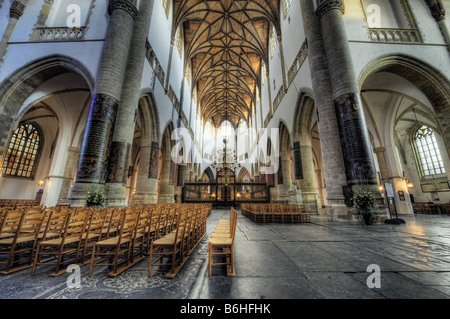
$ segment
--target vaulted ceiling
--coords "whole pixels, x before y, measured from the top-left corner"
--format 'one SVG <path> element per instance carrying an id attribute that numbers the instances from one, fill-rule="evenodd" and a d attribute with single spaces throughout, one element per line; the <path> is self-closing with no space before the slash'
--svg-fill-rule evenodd
<path id="1" fill-rule="evenodd" d="M 256 101 L 256 88 L 260 87 L 261 77 L 261 63 L 267 63 L 269 53 L 268 44 L 269 30 L 274 25 L 278 34 L 279 26 L 279 0 L 257 0 L 253 1 L 245 0 L 174 0 L 173 37 L 181 24 L 184 31 L 185 57 L 185 67 L 191 62 L 192 82 L 192 90 L 197 90 L 196 95 L 199 102 L 204 121 L 212 119 L 217 127 L 223 119 L 227 118 L 236 126 L 241 118 L 247 121 L 251 115 L 252 104 Z"/>

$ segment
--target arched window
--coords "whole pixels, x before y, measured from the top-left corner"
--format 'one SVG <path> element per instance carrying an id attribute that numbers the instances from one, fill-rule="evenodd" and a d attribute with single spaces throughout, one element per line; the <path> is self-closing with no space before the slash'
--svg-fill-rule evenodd
<path id="1" fill-rule="evenodd" d="M 220 128 L 221 130 L 221 136 L 224 137 L 231 137 L 233 134 L 233 127 L 230 121 L 226 120 L 224 121 L 223 121 Z"/>
<path id="2" fill-rule="evenodd" d="M 34 178 L 34 174 L 38 159 L 41 140 L 40 135 L 36 127 L 31 124 L 22 124 L 16 129 L 12 135 L 2 168 L 4 175 L 19 177 Z"/>
<path id="3" fill-rule="evenodd" d="M 445 174 L 445 170 L 444 166 L 437 142 L 435 135 L 433 130 L 427 126 L 422 126 L 418 128 L 414 135 L 414 144 L 420 171 L 422 176 L 428 176 L 440 174 Z"/>

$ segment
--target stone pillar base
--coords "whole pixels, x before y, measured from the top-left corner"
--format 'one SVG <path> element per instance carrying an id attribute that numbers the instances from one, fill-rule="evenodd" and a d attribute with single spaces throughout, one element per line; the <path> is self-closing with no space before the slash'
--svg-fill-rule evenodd
<path id="1" fill-rule="evenodd" d="M 307 210 L 311 211 L 313 213 L 321 214 L 325 214 L 326 210 L 322 208 L 322 205 L 320 201 L 319 196 L 317 192 L 302 192 L 302 201 L 303 205 L 305 205 Z"/>
<path id="2" fill-rule="evenodd" d="M 332 199 L 328 198 L 328 204 L 326 207 L 325 211 L 327 216 L 330 221 L 347 222 L 355 222 L 358 220 L 354 217 L 356 217 L 353 212 L 353 209 L 345 205 L 344 200 L 344 198 L 340 199 Z"/>
<path id="3" fill-rule="evenodd" d="M 108 207 L 127 207 L 126 192 L 126 185 L 118 183 L 106 183 L 105 186 L 106 199 L 105 206 Z"/>
<path id="4" fill-rule="evenodd" d="M 173 194 L 160 194 L 158 200 L 159 203 L 173 203 L 175 202 Z"/>
<path id="5" fill-rule="evenodd" d="M 73 207 L 85 207 L 85 203 L 86 197 L 89 191 L 94 190 L 104 190 L 104 185 L 102 184 L 84 183 L 75 183 L 73 186 L 71 193 L 69 197 L 70 206 Z"/>
<path id="6" fill-rule="evenodd" d="M 133 198 L 132 201 L 132 205 L 143 204 L 150 204 L 157 203 L 158 201 L 158 196 L 156 193 L 154 194 L 140 193 L 142 194 L 136 193 Z"/>

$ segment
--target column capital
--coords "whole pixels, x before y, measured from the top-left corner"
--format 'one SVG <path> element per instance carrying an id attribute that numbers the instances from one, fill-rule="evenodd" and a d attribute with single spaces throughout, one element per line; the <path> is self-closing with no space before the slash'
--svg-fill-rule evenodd
<path id="1" fill-rule="evenodd" d="M 437 22 L 444 21 L 445 19 L 446 11 L 444 10 L 435 10 L 437 11 L 432 11 L 432 15 Z"/>
<path id="2" fill-rule="evenodd" d="M 10 9 L 10 17 L 18 20 L 22 15 L 24 11 L 25 7 L 25 4 L 17 0 L 16 0 L 12 2 Z"/>
<path id="3" fill-rule="evenodd" d="M 344 14 L 345 8 L 344 9 L 344 4 L 342 0 L 322 0 L 316 10 L 316 13 L 319 19 L 321 19 L 325 13 L 331 10 L 335 9 L 340 10 L 342 14 Z"/>
<path id="4" fill-rule="evenodd" d="M 137 8 L 131 0 L 110 0 L 108 8 L 108 13 L 111 15 L 114 10 L 119 9 L 123 10 L 132 16 L 133 19 L 136 19 L 138 12 Z"/>

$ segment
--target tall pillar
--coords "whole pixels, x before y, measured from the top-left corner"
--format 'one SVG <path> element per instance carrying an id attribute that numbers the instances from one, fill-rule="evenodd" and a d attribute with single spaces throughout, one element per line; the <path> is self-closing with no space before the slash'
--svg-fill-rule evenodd
<path id="1" fill-rule="evenodd" d="M 321 211 L 321 205 L 319 197 L 317 190 L 317 185 L 315 175 L 315 170 L 313 160 L 313 154 L 311 145 L 306 145 L 306 143 L 295 142 L 292 146 L 293 155 L 294 163 L 294 175 L 298 186 L 301 190 L 302 198 L 302 203 L 308 207 L 311 207 L 311 211 L 314 205 L 316 208 L 315 212 Z"/>
<path id="2" fill-rule="evenodd" d="M 111 16 L 100 62 L 84 137 L 80 153 L 76 182 L 73 187 L 70 199 L 72 206 L 83 206 L 87 192 L 94 186 L 98 189 L 104 189 L 104 184 L 107 178 L 108 170 L 108 160 L 112 147 L 112 141 L 117 112 L 121 95 L 122 87 L 127 64 L 130 43 L 137 11 L 131 0 L 110 0 L 108 11 Z M 113 148 L 117 150 L 117 144 Z"/>
<path id="3" fill-rule="evenodd" d="M 316 11 L 320 24 L 329 72 L 333 98 L 341 143 L 347 182 L 348 187 L 355 193 L 363 189 L 369 189 L 376 199 L 377 206 L 374 210 L 376 222 L 385 221 L 387 214 L 383 200 L 377 187 L 376 173 L 371 145 L 363 111 L 363 106 L 354 70 L 343 17 L 344 5 L 342 0 L 326 0 L 321 2 Z"/>
<path id="4" fill-rule="evenodd" d="M 80 148 L 70 147 L 68 149 L 68 154 L 66 163 L 64 171 L 64 179 L 58 201 L 58 203 L 68 203 L 68 199 L 70 194 L 70 188 L 73 178 L 74 173 L 76 168 L 77 160 L 80 152 Z"/>
<path id="5" fill-rule="evenodd" d="M 350 209 L 345 203 L 343 188 L 347 186 L 347 181 L 344 166 L 344 162 L 340 145 L 339 133 L 333 99 L 326 54 L 321 33 L 319 21 L 315 13 L 314 4 L 312 0 L 301 0 L 301 5 L 304 28 L 308 45 L 308 59 L 310 64 L 313 92 L 318 114 L 318 126 L 321 138 L 321 146 L 324 168 L 324 174 L 326 182 L 327 204 L 326 211 L 331 220 L 347 219 L 352 216 Z"/>
<path id="6" fill-rule="evenodd" d="M 24 5 L 21 1 L 15 0 L 11 3 L 10 12 L 10 19 L 3 36 L 0 43 L 0 60 L 2 61 L 7 50 L 8 44 L 8 42 L 14 30 L 17 23 L 17 22 L 22 15 L 25 9 L 25 3 Z"/>
<path id="7" fill-rule="evenodd" d="M 125 71 L 123 85 L 121 91 L 121 99 L 117 114 L 111 146 L 111 157 L 110 157 L 108 173 L 106 180 L 107 206 L 123 207 L 127 206 L 126 195 L 127 174 L 134 134 L 136 114 L 139 103 L 140 91 L 145 59 L 146 47 L 146 41 L 150 26 L 151 14 L 153 6 L 153 0 L 140 1 L 139 12 L 133 30 L 130 45 L 130 49 Z"/>
<path id="8" fill-rule="evenodd" d="M 158 142 L 152 142 L 151 145 L 145 145 L 141 147 L 141 155 L 136 186 L 136 192 L 133 198 L 133 204 L 152 203 L 156 203 L 158 200 L 158 174 L 160 154 L 160 148 Z"/>

